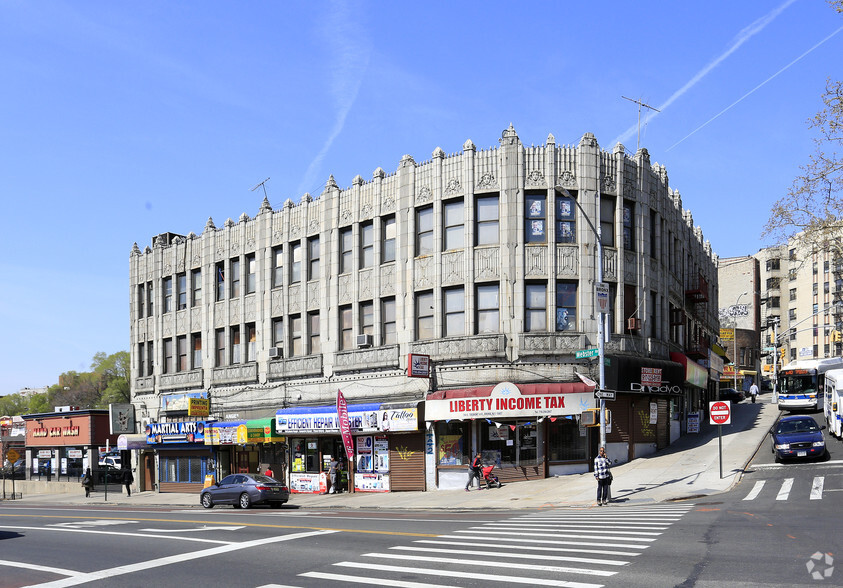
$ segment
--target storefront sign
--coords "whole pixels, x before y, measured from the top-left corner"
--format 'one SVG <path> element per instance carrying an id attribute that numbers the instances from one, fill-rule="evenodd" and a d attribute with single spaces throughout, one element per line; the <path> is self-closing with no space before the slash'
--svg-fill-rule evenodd
<path id="1" fill-rule="evenodd" d="M 489 396 L 431 400 L 425 402 L 425 418 L 429 420 L 440 420 L 486 418 L 504 419 L 522 417 L 575 415 L 596 405 L 592 392 L 582 393 L 558 393 L 522 395 L 520 390 L 514 383 L 501 383 L 494 387 Z"/>
<path id="2" fill-rule="evenodd" d="M 198 398 L 207 399 L 207 392 L 195 392 L 180 394 L 165 395 L 161 396 L 161 410 L 174 412 L 177 411 L 189 411 L 189 398 Z"/>
<path id="3" fill-rule="evenodd" d="M 41 459 L 47 459 L 52 457 L 52 450 L 39 450 L 38 453 L 38 458 Z"/>
<path id="4" fill-rule="evenodd" d="M 687 433 L 699 433 L 700 416 L 699 412 L 692 412 L 687 414 Z"/>
<path id="5" fill-rule="evenodd" d="M 276 434 L 275 419 L 272 418 L 268 419 L 262 419 L 246 421 L 247 439 L 247 443 L 261 443 L 284 442 L 286 438 Z"/>
<path id="6" fill-rule="evenodd" d="M 71 459 L 81 459 L 83 455 L 83 454 L 82 450 L 76 449 L 68 449 L 67 452 L 67 457 Z"/>
<path id="7" fill-rule="evenodd" d="M 245 426 L 245 421 L 231 421 L 229 422 L 220 422 L 208 423 L 205 429 L 204 443 L 207 445 L 230 445 L 237 444 L 238 428 Z"/>
<path id="8" fill-rule="evenodd" d="M 641 384 L 645 386 L 660 386 L 662 383 L 662 368 L 642 367 L 641 370 Z"/>
<path id="9" fill-rule="evenodd" d="M 338 424 L 344 447 L 347 459 L 350 463 L 353 459 L 354 453 L 354 449 L 350 426 L 348 410 L 346 401 L 342 392 L 338 389 L 337 396 L 337 412 Z"/>
<path id="10" fill-rule="evenodd" d="M 109 404 L 109 419 L 112 435 L 127 434 L 131 434 L 135 433 L 135 410 L 134 405 L 128 403 L 116 404 Z"/>
<path id="11" fill-rule="evenodd" d="M 408 354 L 408 377 L 413 377 L 428 378 L 430 370 L 430 359 L 429 355 L 417 354 Z"/>
<path id="12" fill-rule="evenodd" d="M 191 421 L 189 422 L 180 422 L 152 423 L 146 426 L 147 444 L 153 444 L 190 443 L 204 443 L 205 437 L 205 423 L 202 421 Z"/>
<path id="13" fill-rule="evenodd" d="M 205 417 L 209 416 L 210 406 L 210 401 L 206 398 L 188 398 L 188 416 L 196 416 Z"/>
<path id="14" fill-rule="evenodd" d="M 322 493 L 327 491 L 327 483 L 326 474 L 324 473 L 290 473 L 290 489 L 291 493 Z"/>
<path id="15" fill-rule="evenodd" d="M 364 492 L 385 492 L 389 491 L 389 474 L 371 473 L 355 473 L 354 477 L 356 490 Z"/>
<path id="16" fill-rule="evenodd" d="M 396 407 L 394 405 L 366 404 L 364 405 L 346 405 L 349 423 L 349 428 L 352 433 L 379 432 L 402 432 L 418 430 L 418 406 Z M 301 407 L 303 408 L 277 410 L 274 430 L 279 434 L 308 433 L 317 433 L 336 434 L 340 432 L 339 420 L 335 407 Z M 388 409 L 383 406 L 393 406 Z"/>

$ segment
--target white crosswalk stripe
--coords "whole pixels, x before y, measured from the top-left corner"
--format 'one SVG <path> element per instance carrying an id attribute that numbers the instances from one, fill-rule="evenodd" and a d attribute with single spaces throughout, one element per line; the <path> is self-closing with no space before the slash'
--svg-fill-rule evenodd
<path id="1" fill-rule="evenodd" d="M 808 478 L 786 478 L 782 480 L 776 491 L 775 487 L 780 480 L 767 479 L 757 480 L 742 501 L 764 500 L 765 494 L 768 500 L 771 493 L 765 492 L 765 488 L 773 487 L 776 501 L 799 500 L 806 498 L 810 500 L 823 500 L 825 488 L 825 476 L 814 476 L 809 489 L 807 487 Z"/>
<path id="2" fill-rule="evenodd" d="M 462 529 L 438 536 L 416 540 L 408 545 L 398 545 L 376 552 L 363 553 L 354 561 L 338 561 L 329 568 L 309 571 L 299 575 L 306 586 L 324 586 L 336 583 L 377 585 L 404 588 L 476 585 L 481 582 L 492 582 L 496 585 L 560 586 L 570 588 L 601 588 L 603 581 L 618 578 L 675 523 L 694 506 L 654 505 L 649 507 L 567 510 L 532 513 Z"/>

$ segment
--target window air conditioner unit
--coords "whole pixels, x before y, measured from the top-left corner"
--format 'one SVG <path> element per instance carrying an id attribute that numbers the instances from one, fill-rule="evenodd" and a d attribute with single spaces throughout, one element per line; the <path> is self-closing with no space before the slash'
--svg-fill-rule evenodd
<path id="1" fill-rule="evenodd" d="M 358 334 L 356 337 L 356 344 L 358 348 L 362 348 L 371 347 L 373 340 L 372 335 L 366 334 Z"/>
<path id="2" fill-rule="evenodd" d="M 640 330 L 641 326 L 641 323 L 640 319 L 633 317 L 629 317 L 627 324 L 627 329 L 631 331 L 636 330 Z"/>
<path id="3" fill-rule="evenodd" d="M 283 358 L 283 352 L 282 348 L 278 347 L 271 347 L 269 350 L 269 355 L 270 359 Z"/>

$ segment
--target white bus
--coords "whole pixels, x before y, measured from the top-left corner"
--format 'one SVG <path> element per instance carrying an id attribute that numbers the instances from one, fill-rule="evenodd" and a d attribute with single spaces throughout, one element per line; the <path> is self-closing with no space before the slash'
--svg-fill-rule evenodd
<path id="1" fill-rule="evenodd" d="M 843 357 L 829 358 L 796 360 L 783 367 L 779 373 L 778 385 L 778 406 L 780 410 L 797 410 L 804 409 L 817 410 L 824 407 L 824 378 L 827 371 L 834 369 L 843 369 Z"/>
<path id="2" fill-rule="evenodd" d="M 824 384 L 825 395 L 824 409 L 830 432 L 839 439 L 843 434 L 843 398 L 843 370 L 837 369 L 826 372 Z"/>

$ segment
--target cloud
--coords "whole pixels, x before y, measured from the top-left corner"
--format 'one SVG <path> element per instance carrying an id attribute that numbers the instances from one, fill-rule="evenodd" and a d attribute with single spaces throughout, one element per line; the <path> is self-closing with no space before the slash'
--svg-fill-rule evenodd
<path id="1" fill-rule="evenodd" d="M 658 111 L 663 111 L 697 84 L 709 73 L 724 61 L 755 35 L 759 33 L 787 8 L 798 0 L 788 0 L 741 30 L 732 43 L 725 51 L 707 64 L 679 89 L 672 94 L 666 101 L 657 107 Z M 622 143 L 636 134 L 639 125 L 637 124 L 628 129 L 610 144 Z M 645 126 L 650 121 L 660 113 L 649 111 L 642 122 Z"/>

